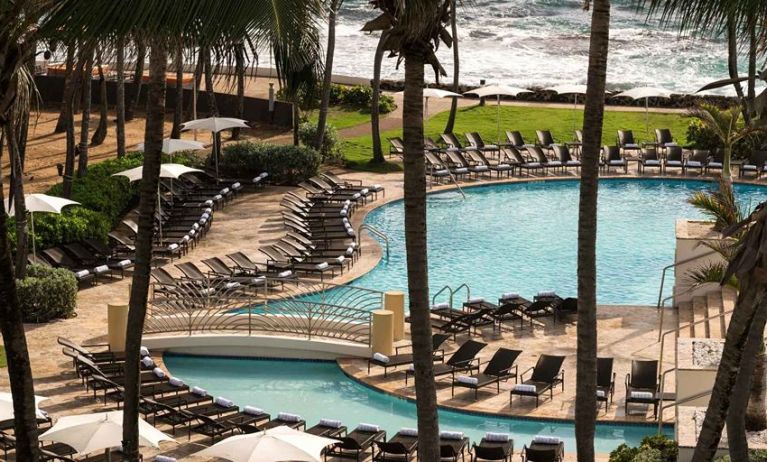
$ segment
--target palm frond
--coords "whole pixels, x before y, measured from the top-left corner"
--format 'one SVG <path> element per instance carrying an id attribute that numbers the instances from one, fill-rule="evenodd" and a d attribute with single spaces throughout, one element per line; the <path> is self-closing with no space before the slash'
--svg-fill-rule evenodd
<path id="1" fill-rule="evenodd" d="M 728 285 L 738 290 L 739 286 L 738 279 L 734 276 L 729 276 L 727 280 L 724 279 L 726 274 L 727 264 L 726 262 L 711 262 L 699 267 L 689 270 L 685 276 L 685 278 L 690 285 L 694 287 L 709 283 L 715 283 L 723 285 Z"/>
<path id="2" fill-rule="evenodd" d="M 734 192 L 730 184 L 725 179 L 720 180 L 719 189 L 715 191 L 699 191 L 692 194 L 688 201 L 692 205 L 704 214 L 714 220 L 714 229 L 720 232 L 731 226 L 736 224 L 742 220 L 744 215 L 735 197 Z"/>

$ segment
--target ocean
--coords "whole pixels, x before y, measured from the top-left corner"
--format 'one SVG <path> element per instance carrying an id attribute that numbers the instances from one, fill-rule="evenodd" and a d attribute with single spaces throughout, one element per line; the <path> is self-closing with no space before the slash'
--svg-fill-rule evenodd
<path id="1" fill-rule="evenodd" d="M 590 13 L 583 10 L 581 0 L 474 0 L 459 8 L 458 31 L 460 58 L 460 81 L 468 85 L 479 85 L 481 78 L 488 83 L 500 83 L 525 87 L 543 87 L 561 84 L 585 83 L 588 60 Z M 660 25 L 656 17 L 648 19 L 645 12 L 637 12 L 628 0 L 612 0 L 612 9 L 607 87 L 611 90 L 622 90 L 637 86 L 661 86 L 680 93 L 689 93 L 714 80 L 728 77 L 726 41 L 722 38 L 680 36 L 678 29 Z M 345 0 L 338 16 L 334 74 L 371 78 L 378 36 L 359 32 L 363 24 L 377 15 L 366 0 Z M 382 77 L 388 79 L 403 79 L 404 68 L 395 69 L 396 60 L 384 58 Z M 437 54 L 449 75 L 440 81 L 452 82 L 452 50 L 441 45 Z M 434 73 L 427 69 L 427 81 L 434 82 Z M 741 66 L 745 69 L 745 59 L 741 59 Z"/>

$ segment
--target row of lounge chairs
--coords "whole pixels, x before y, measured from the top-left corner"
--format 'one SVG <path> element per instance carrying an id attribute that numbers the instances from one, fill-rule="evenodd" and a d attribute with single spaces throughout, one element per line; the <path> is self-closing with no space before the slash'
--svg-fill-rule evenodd
<path id="1" fill-rule="evenodd" d="M 96 239 L 87 239 L 41 250 L 38 255 L 28 254 L 27 258 L 28 262 L 48 266 L 67 269 L 71 271 L 78 282 L 92 285 L 97 282 L 112 279 L 119 275 L 121 279 L 125 277 L 125 272 L 134 266 L 134 253 L 119 253 L 102 242 Z"/>

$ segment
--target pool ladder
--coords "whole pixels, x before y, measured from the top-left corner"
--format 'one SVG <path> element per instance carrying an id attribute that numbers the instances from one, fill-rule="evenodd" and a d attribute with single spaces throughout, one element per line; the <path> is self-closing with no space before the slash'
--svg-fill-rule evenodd
<path id="1" fill-rule="evenodd" d="M 449 304 L 452 309 L 454 296 L 455 295 L 465 288 L 467 296 L 466 298 L 468 301 L 471 297 L 470 293 L 470 287 L 465 283 L 463 283 L 454 290 L 448 285 L 443 286 L 432 298 L 431 303 L 432 308 L 436 303 L 436 298 L 444 292 L 447 292 L 449 299 Z"/>
<path id="2" fill-rule="evenodd" d="M 388 260 L 390 255 L 389 248 L 389 239 L 387 235 L 382 231 L 368 224 L 363 224 L 358 228 L 357 235 L 361 237 L 362 231 L 366 230 L 371 235 L 377 237 L 382 240 L 385 245 L 386 259 Z"/>

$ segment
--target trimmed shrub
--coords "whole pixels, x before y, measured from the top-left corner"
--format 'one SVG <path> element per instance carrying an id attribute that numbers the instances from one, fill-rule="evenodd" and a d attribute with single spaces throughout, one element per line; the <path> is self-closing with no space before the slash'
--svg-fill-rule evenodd
<path id="1" fill-rule="evenodd" d="M 332 125 L 326 125 L 325 135 L 323 138 L 323 144 L 319 152 L 322 163 L 327 163 L 339 165 L 343 164 L 343 156 L 339 147 L 337 131 Z M 305 120 L 299 127 L 299 140 L 305 146 L 311 147 L 313 145 L 317 135 L 317 124 Z"/>
<path id="2" fill-rule="evenodd" d="M 710 150 L 721 147 L 722 143 L 712 130 L 704 126 L 700 120 L 692 119 L 688 125 L 687 134 L 687 138 L 690 148 Z M 743 159 L 748 158 L 751 153 L 755 151 L 767 148 L 767 135 L 763 133 L 753 133 L 734 145 L 732 155 L 733 159 Z"/>
<path id="3" fill-rule="evenodd" d="M 17 290 L 23 316 L 24 322 L 41 323 L 56 319 L 73 317 L 75 314 L 78 285 L 75 277 L 70 270 L 58 269 L 34 264 L 28 266 L 27 277 L 17 282 Z"/>
<path id="4" fill-rule="evenodd" d="M 219 162 L 219 169 L 222 174 L 238 178 L 251 178 L 262 172 L 268 172 L 270 182 L 277 184 L 294 185 L 316 174 L 320 165 L 320 155 L 314 149 L 289 145 L 276 145 L 248 142 L 226 145 L 223 150 L 223 155 Z"/>
<path id="5" fill-rule="evenodd" d="M 329 103 L 332 106 L 342 106 L 347 108 L 365 112 L 369 112 L 371 108 L 372 96 L 372 87 L 368 85 L 358 85 L 350 86 L 335 84 L 331 84 Z M 302 108 L 306 109 L 319 107 L 321 95 L 318 90 L 311 98 L 307 98 L 303 93 L 297 96 Z M 396 107 L 393 97 L 387 94 L 382 93 L 379 98 L 379 112 L 385 114 L 393 111 Z M 282 89 L 277 92 L 277 99 L 286 99 L 286 92 Z M 320 82 L 318 88 L 322 87 Z"/>
<path id="6" fill-rule="evenodd" d="M 676 462 L 678 453 L 678 445 L 675 441 L 663 435 L 654 435 L 643 438 L 639 447 L 631 447 L 625 444 L 622 444 L 610 453 L 609 462 Z"/>
<path id="7" fill-rule="evenodd" d="M 749 449 L 749 455 L 748 462 L 767 462 L 767 450 Z M 716 462 L 731 462 L 730 455 L 726 455 L 716 459 Z"/>

